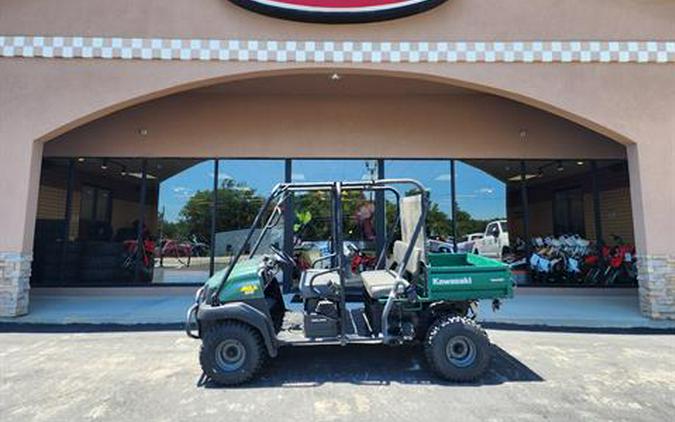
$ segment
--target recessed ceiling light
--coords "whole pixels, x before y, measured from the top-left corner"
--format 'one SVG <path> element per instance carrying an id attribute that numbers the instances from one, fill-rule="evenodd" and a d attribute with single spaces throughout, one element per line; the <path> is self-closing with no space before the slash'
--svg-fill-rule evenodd
<path id="1" fill-rule="evenodd" d="M 106 170 L 108 167 L 108 160 L 106 159 L 104 159 L 101 164 L 100 168 L 103 170 Z"/>
<path id="2" fill-rule="evenodd" d="M 85 158 L 83 157 L 79 157 L 78 160 L 78 162 L 84 162 L 85 160 Z"/>
<path id="3" fill-rule="evenodd" d="M 521 181 L 522 179 L 522 175 L 519 174 L 508 178 L 508 181 Z M 542 177 L 537 174 L 525 174 L 525 180 L 528 180 L 539 177 Z"/>
<path id="4" fill-rule="evenodd" d="M 142 136 L 147 136 L 148 134 L 148 129 L 146 128 L 140 128 L 138 131 L 139 135 Z"/>
<path id="5" fill-rule="evenodd" d="M 330 77 L 331 81 L 337 81 L 341 80 L 342 76 L 337 73 L 333 73 Z"/>
<path id="6" fill-rule="evenodd" d="M 584 161 L 577 161 L 577 165 L 581 166 L 585 164 Z"/>

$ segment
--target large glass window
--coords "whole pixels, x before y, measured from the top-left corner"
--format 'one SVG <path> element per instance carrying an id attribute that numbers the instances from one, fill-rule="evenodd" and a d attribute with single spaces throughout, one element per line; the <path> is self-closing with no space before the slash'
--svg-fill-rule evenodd
<path id="1" fill-rule="evenodd" d="M 216 221 L 215 250 L 215 270 L 223 269 L 229 262 L 231 258 L 241 247 L 252 223 L 261 206 L 276 184 L 284 181 L 285 164 L 283 160 L 250 160 L 246 159 L 238 160 L 218 160 L 218 191 Z M 260 251 L 266 251 L 272 242 L 281 247 L 283 243 L 283 222 L 279 223 L 264 239 Z"/>
<path id="2" fill-rule="evenodd" d="M 477 253 L 499 259 L 509 248 L 511 223 L 507 220 L 506 205 L 506 185 L 502 178 L 508 173 L 516 170 L 513 163 L 488 160 L 455 160 L 456 186 L 457 246 L 457 251 Z"/>
<path id="3" fill-rule="evenodd" d="M 146 243 L 142 266 L 146 267 L 147 255 L 151 254 L 154 265 L 153 273 L 148 275 L 148 281 L 155 283 L 200 283 L 208 278 L 210 269 L 211 227 L 211 218 L 213 207 L 213 192 L 214 160 L 190 159 L 154 159 L 147 162 L 146 176 L 147 186 L 145 209 L 149 218 L 144 223 L 150 238 L 143 241 Z M 142 272 L 149 271 L 143 268 Z"/>
<path id="4" fill-rule="evenodd" d="M 450 160 L 387 160 L 385 164 L 385 175 L 387 179 L 398 178 L 411 178 L 419 181 L 429 190 L 430 206 L 427 216 L 426 223 L 427 237 L 432 240 L 429 244 L 429 250 L 437 252 L 449 252 L 452 248 L 452 232 L 451 167 Z M 385 202 L 387 223 L 387 228 L 392 228 L 396 218 L 395 212 L 396 208 L 394 195 L 387 193 Z M 414 192 L 402 191 L 403 195 Z M 401 186 L 405 189 L 409 187 Z"/>
<path id="5" fill-rule="evenodd" d="M 451 160 L 295 159 L 289 169 L 284 160 L 246 159 L 144 159 L 77 157 L 43 159 L 37 214 L 32 282 L 36 285 L 107 285 L 185 283 L 202 283 L 213 270 L 222 269 L 241 246 L 254 217 L 272 188 L 289 176 L 295 182 L 345 181 L 375 179 L 384 172 L 385 178 L 413 178 L 421 181 L 429 190 L 431 205 L 426 223 L 429 251 L 446 253 L 452 249 L 455 225 L 459 252 L 473 252 L 514 262 L 530 253 L 556 251 L 556 238 L 562 246 L 566 236 L 588 241 L 590 247 L 559 249 L 583 258 L 590 254 L 630 251 L 634 241 L 627 165 L 625 160 L 455 160 L 456 222 L 452 222 L 453 204 Z M 272 230 L 261 246 L 264 253 L 272 243 L 292 249 L 300 267 L 329 252 L 332 225 L 330 196 L 311 192 L 293 196 L 293 212 Z M 377 209 L 377 194 L 369 192 L 346 192 L 343 196 L 343 232 L 350 249 L 345 252 L 359 259 L 347 281 L 358 285 L 358 272 L 374 264 L 376 251 L 388 231 L 395 230 L 396 208 L 393 195 L 385 194 L 383 209 Z M 595 284 L 635 284 L 634 269 L 626 262 L 610 280 L 594 280 Z M 548 274 L 535 280 L 541 283 L 584 283 L 578 272 L 559 279 Z M 385 231 L 378 233 L 380 212 L 384 213 Z M 532 271 L 527 265 L 515 268 Z M 285 236 L 293 241 L 284 246 Z"/>
<path id="6" fill-rule="evenodd" d="M 34 255 L 31 285 L 57 285 L 75 281 L 79 278 L 79 245 L 74 244 L 75 232 L 68 227 L 66 207 L 67 203 L 68 180 L 71 173 L 70 166 L 74 166 L 74 161 L 66 159 L 44 159 L 42 166 L 34 243 Z M 77 226 L 73 224 L 75 231 Z"/>
<path id="7" fill-rule="evenodd" d="M 88 237 L 92 240 L 103 233 L 98 232 L 100 226 L 106 227 L 110 225 L 112 208 L 112 193 L 110 189 L 95 186 L 83 185 L 81 191 L 80 218 L 80 224 L 83 229 L 89 232 Z M 103 234 L 104 239 L 107 235 Z"/>
<path id="8" fill-rule="evenodd" d="M 141 184 L 142 159 L 74 158 L 70 159 L 44 159 L 36 225 L 35 254 L 33 279 L 36 285 L 116 285 L 130 283 L 135 279 L 135 266 L 136 258 L 127 242 L 136 240 L 139 215 L 139 196 Z"/>
<path id="9" fill-rule="evenodd" d="M 558 236 L 568 234 L 585 234 L 584 211 L 584 199 L 582 187 L 576 187 L 555 191 L 553 198 L 553 215 L 554 235 Z"/>
<path id="10" fill-rule="evenodd" d="M 375 192 L 345 191 L 342 196 L 343 234 L 346 255 L 351 264 L 346 279 L 346 286 L 357 287 L 362 284 L 358 273 L 363 270 L 374 268 L 376 261 L 377 238 L 376 225 Z M 294 226 L 295 254 L 299 268 L 306 268 L 319 258 L 331 253 L 332 225 L 332 209 L 331 196 L 323 192 L 308 192 L 296 194 L 293 201 L 295 222 Z M 377 160 L 318 160 L 303 159 L 293 161 L 292 181 L 297 182 L 324 182 L 374 180 L 378 176 Z M 317 264 L 326 267 L 332 266 L 328 259 Z"/>
<path id="11" fill-rule="evenodd" d="M 292 182 L 356 181 L 376 179 L 378 172 L 376 160 L 293 160 Z M 375 194 L 371 192 L 345 192 L 342 199 L 344 219 L 343 223 L 344 239 L 356 243 L 360 249 L 374 250 L 376 236 L 375 229 Z M 330 236 L 330 227 L 331 205 L 328 197 L 321 193 L 308 193 L 296 196 L 294 203 L 296 215 L 304 226 L 302 232 L 295 235 L 303 240 L 316 242 L 327 241 Z"/>

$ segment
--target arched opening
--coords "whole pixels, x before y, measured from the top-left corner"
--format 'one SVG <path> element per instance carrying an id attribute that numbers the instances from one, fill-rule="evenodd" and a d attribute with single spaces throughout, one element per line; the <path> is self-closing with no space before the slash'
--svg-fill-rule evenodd
<path id="1" fill-rule="evenodd" d="M 399 177 L 415 177 L 430 187 L 433 210 L 428 222 L 429 248 L 440 251 L 458 248 L 518 264 L 518 283 L 552 286 L 635 286 L 635 277 L 624 268 L 586 279 L 585 258 L 602 254 L 603 247 L 634 243 L 625 146 L 587 128 L 537 108 L 476 90 L 425 79 L 364 73 L 304 72 L 238 80 L 200 87 L 126 108 L 59 135 L 45 144 L 36 236 L 34 285 L 197 284 L 224 265 L 240 243 L 241 230 L 247 226 L 266 192 L 277 182 Z M 389 198 L 353 197 L 347 225 L 348 239 L 368 255 L 375 255 L 383 244 Z M 295 220 L 309 218 L 314 225 L 300 242 L 311 242 L 319 250 L 327 235 L 322 226 L 322 209 L 313 198 L 298 198 Z M 300 236 L 291 229 L 299 223 L 290 219 L 287 231 L 279 233 L 292 252 Z M 612 249 L 611 253 L 625 252 L 629 247 Z"/>

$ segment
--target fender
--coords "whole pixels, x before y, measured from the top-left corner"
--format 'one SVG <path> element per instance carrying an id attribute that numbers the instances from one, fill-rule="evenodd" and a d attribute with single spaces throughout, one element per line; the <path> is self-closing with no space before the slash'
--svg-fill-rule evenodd
<path id="1" fill-rule="evenodd" d="M 207 321 L 218 321 L 230 319 L 237 320 L 249 324 L 258 330 L 263 338 L 266 347 L 271 357 L 276 357 L 278 347 L 276 339 L 276 335 L 270 317 L 258 309 L 244 302 L 233 302 L 217 306 L 211 306 L 205 303 L 200 303 L 198 308 L 196 317 L 198 322 Z"/>

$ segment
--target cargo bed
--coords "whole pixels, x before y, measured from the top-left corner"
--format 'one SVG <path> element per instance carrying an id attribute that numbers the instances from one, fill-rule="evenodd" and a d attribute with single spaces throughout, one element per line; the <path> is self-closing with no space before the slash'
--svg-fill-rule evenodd
<path id="1" fill-rule="evenodd" d="M 478 255 L 467 253 L 436 253 L 428 255 L 428 300 L 464 300 L 509 298 L 513 296 L 513 283 L 510 268 L 504 263 Z"/>

